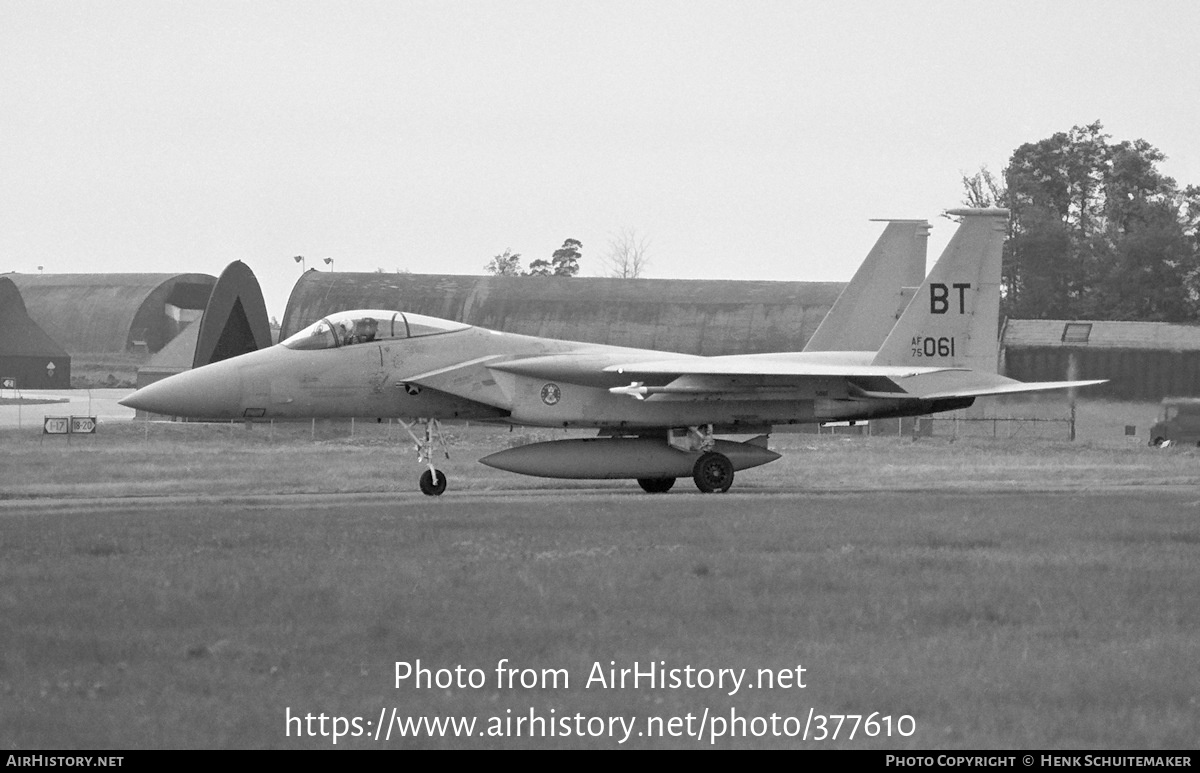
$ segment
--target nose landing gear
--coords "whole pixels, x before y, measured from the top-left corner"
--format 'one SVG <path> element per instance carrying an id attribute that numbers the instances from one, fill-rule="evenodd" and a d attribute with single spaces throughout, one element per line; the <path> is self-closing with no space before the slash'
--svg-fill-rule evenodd
<path id="1" fill-rule="evenodd" d="M 437 445 L 445 459 L 450 459 L 439 421 L 435 419 L 417 419 L 425 423 L 424 438 L 419 438 L 412 430 L 411 425 L 399 422 L 414 440 L 418 457 L 418 464 L 426 464 L 428 468 L 419 478 L 419 488 L 426 496 L 440 496 L 447 488 L 447 477 L 434 466 L 433 459 L 435 451 L 434 446 Z"/>
<path id="2" fill-rule="evenodd" d="M 419 485 L 421 492 L 429 496 L 439 496 L 445 491 L 447 484 L 447 480 L 445 474 L 432 467 L 421 474 L 419 481 Z"/>

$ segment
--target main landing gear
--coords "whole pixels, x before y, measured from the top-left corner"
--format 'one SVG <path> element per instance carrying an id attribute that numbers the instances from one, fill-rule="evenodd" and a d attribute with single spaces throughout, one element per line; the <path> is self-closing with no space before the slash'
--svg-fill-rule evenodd
<path id="1" fill-rule="evenodd" d="M 441 433 L 440 422 L 434 419 L 419 420 L 425 423 L 424 438 L 419 438 L 412 430 L 411 425 L 399 422 L 411 436 L 415 443 L 418 457 L 418 464 L 426 464 L 428 469 L 423 472 L 419 480 L 420 491 L 428 496 L 440 496 L 447 488 L 447 479 L 444 473 L 436 469 L 433 462 L 435 444 L 439 447 L 446 460 L 450 459 L 444 438 Z"/>
<path id="2" fill-rule="evenodd" d="M 646 493 L 666 493 L 675 485 L 676 478 L 640 478 L 636 480 Z"/>
<path id="3" fill-rule="evenodd" d="M 695 485 L 702 493 L 724 493 L 731 487 L 734 477 L 734 466 L 728 457 L 715 451 L 716 440 L 713 434 L 713 428 L 710 424 L 702 426 L 669 429 L 668 434 L 668 444 L 679 450 L 689 452 L 701 452 L 700 456 L 693 465 L 692 474 Z M 638 481 L 646 491 L 651 491 L 642 480 Z M 669 483 L 661 492 L 671 488 Z"/>
<path id="4" fill-rule="evenodd" d="M 709 452 L 702 455 L 693 465 L 693 479 L 698 489 L 704 493 L 724 493 L 731 487 L 734 476 L 734 469 L 731 461 L 724 454 Z M 669 492 L 676 482 L 676 478 L 638 478 L 637 482 L 645 492 L 655 494 Z"/>
<path id="5" fill-rule="evenodd" d="M 705 452 L 695 463 L 693 469 L 693 478 L 696 486 L 702 493 L 724 493 L 731 487 L 734 477 L 734 469 L 730 460 L 722 454 L 713 452 Z"/>

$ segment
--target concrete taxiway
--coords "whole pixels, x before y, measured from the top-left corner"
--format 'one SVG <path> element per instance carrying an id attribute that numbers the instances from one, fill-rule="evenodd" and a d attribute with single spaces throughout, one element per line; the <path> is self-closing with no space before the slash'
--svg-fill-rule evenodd
<path id="1" fill-rule="evenodd" d="M 108 421 L 129 420 L 134 417 L 134 410 L 120 405 L 118 401 L 135 391 L 128 388 L 112 389 L 44 390 L 4 390 L 3 395 L 6 399 L 18 397 L 30 400 L 51 400 L 55 402 L 40 402 L 29 404 L 0 404 L 0 427 L 39 427 L 46 416 L 92 416 L 102 423 Z"/>

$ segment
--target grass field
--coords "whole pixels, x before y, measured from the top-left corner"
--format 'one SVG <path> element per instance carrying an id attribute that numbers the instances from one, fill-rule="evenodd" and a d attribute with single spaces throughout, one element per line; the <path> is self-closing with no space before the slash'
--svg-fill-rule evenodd
<path id="1" fill-rule="evenodd" d="M 417 470 L 396 427 L 335 425 L 260 427 L 127 424 L 71 441 L 0 432 L 0 741 L 12 748 L 329 748 L 331 736 L 301 737 L 286 716 L 359 717 L 360 735 L 339 738 L 337 747 L 806 747 L 942 749 L 1196 748 L 1200 687 L 1200 451 L 1156 450 L 1118 434 L 1082 442 L 1030 439 L 776 436 L 783 460 L 739 475 L 730 494 L 703 496 L 683 480 L 670 495 L 648 496 L 630 482 L 546 481 L 493 471 L 473 460 L 506 444 L 557 437 L 557 433 L 451 429 L 450 491 L 436 501 L 414 492 Z M 788 671 L 804 667 L 805 688 L 585 687 L 594 666 L 645 667 Z M 516 720 L 532 712 L 543 719 L 621 717 L 633 723 L 631 736 L 512 737 Z M 474 717 L 473 737 L 373 738 L 375 723 L 397 717 Z M 395 663 L 419 660 L 425 668 L 480 668 L 482 687 L 395 687 Z M 817 742 L 819 716 L 912 717 L 912 735 L 847 733 Z M 561 669 L 558 686 L 496 686 L 496 664 L 505 657 L 513 669 Z M 695 732 L 707 709 L 704 737 L 637 735 L 675 717 Z M 745 737 L 711 737 L 731 712 L 747 721 Z M 753 718 L 775 715 L 778 730 L 810 737 L 774 736 Z M 510 737 L 487 736 L 494 717 Z"/>

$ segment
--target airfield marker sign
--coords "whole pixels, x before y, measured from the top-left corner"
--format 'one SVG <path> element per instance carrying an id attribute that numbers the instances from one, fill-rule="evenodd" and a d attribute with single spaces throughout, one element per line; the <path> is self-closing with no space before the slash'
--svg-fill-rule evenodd
<path id="1" fill-rule="evenodd" d="M 71 434 L 95 434 L 97 430 L 97 419 L 93 416 L 78 416 L 60 417 L 45 416 L 43 427 L 43 435 L 66 435 L 69 443 Z"/>
<path id="2" fill-rule="evenodd" d="M 17 388 L 17 378 L 13 376 L 0 376 L 0 390 L 11 390 L 16 392 Z M 22 418 L 20 394 L 21 393 L 17 392 L 17 408 L 18 428 L 22 427 Z"/>

